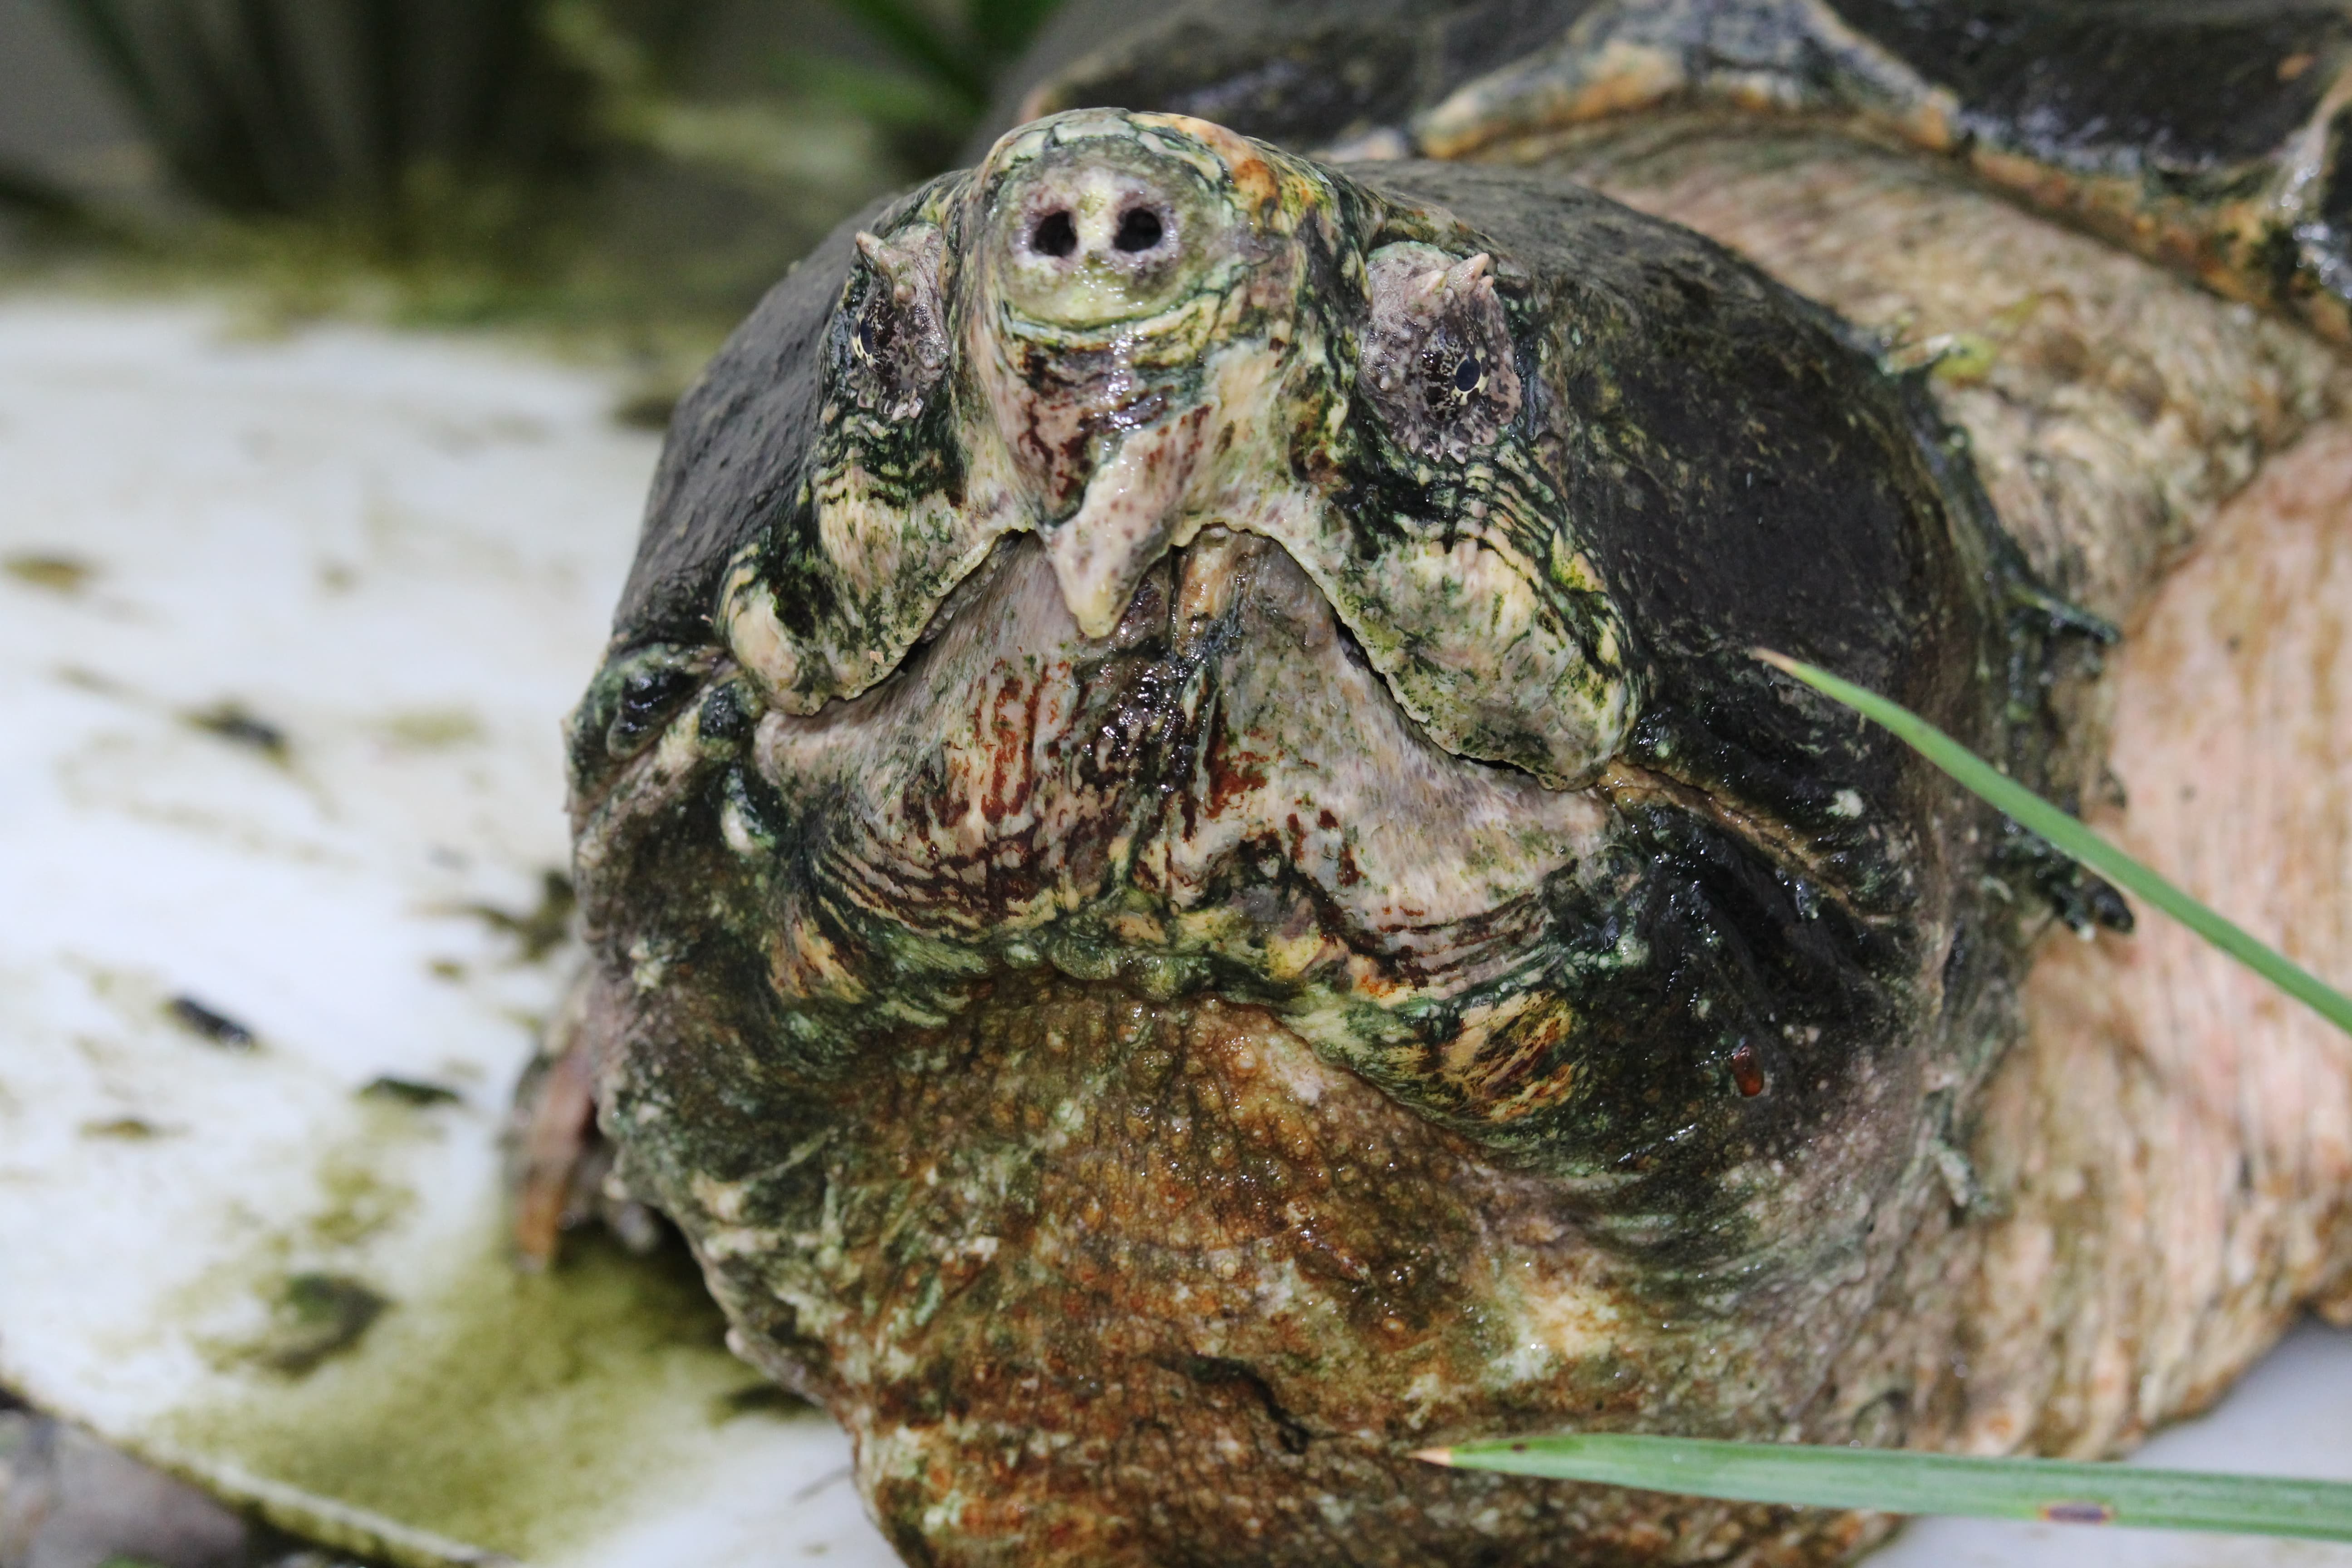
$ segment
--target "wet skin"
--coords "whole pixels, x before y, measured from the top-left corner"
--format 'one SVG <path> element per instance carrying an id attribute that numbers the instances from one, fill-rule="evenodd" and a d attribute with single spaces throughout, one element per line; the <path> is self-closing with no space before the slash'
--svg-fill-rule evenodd
<path id="1" fill-rule="evenodd" d="M 1406 163 L 1327 170 L 1193 120 L 1082 111 L 1034 125 L 821 247 L 747 321 L 679 413 L 610 656 L 572 726 L 577 865 L 596 964 L 585 1012 L 603 1121 L 627 1181 L 678 1220 L 754 1362 L 827 1405 L 857 1438 L 859 1483 L 910 1561 L 942 1563 L 1651 1562 L 1680 1538 L 1791 1534 L 1833 1552 L 1852 1526 L 1428 1470 L 1410 1451 L 1455 1437 L 1575 1425 L 1846 1438 L 1868 1412 L 1830 1373 L 1945 1186 L 1939 1160 L 2013 1021 L 2031 865 L 1910 756 L 1754 664 L 1759 643 L 1839 668 L 2041 781 L 2045 724 L 2006 679 L 2042 651 L 2008 606 L 2021 574 L 1927 402 L 1822 313 L 1693 235 L 1547 180 Z"/>

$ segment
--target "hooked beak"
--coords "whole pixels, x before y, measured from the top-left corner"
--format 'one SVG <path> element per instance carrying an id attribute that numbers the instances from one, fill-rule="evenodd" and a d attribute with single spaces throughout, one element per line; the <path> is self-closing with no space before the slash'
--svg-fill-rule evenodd
<path id="1" fill-rule="evenodd" d="M 1092 473 L 1076 512 L 1040 531 L 1065 602 L 1082 631 L 1093 637 L 1106 637 L 1117 625 L 1142 576 L 1169 548 L 1184 541 L 1179 534 L 1186 494 L 1198 465 L 1211 411 L 1201 403 L 1168 418 L 1127 434 Z"/>
<path id="2" fill-rule="evenodd" d="M 1216 393 L 1202 383 L 1226 312 L 1218 303 L 1258 274 L 1265 246 L 1231 193 L 1227 164 L 1191 135 L 1108 112 L 1058 123 L 1050 137 L 1010 142 L 982 172 L 989 258 L 996 306 L 974 327 L 997 422 L 1034 495 L 1039 531 L 1069 612 L 1089 637 L 1110 634 L 1151 564 L 1197 529 L 1195 497 L 1219 424 Z"/>

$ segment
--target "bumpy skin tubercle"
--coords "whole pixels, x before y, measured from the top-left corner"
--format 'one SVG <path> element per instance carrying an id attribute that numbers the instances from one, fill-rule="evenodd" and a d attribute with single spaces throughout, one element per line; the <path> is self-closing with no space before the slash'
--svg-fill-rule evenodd
<path id="1" fill-rule="evenodd" d="M 1829 318 L 1697 237 L 1546 180 L 1409 164 L 1329 170 L 1181 117 L 1090 111 L 1044 121 L 825 245 L 761 307 L 681 408 L 610 657 L 572 731 L 579 871 L 597 969 L 587 1008 L 604 1121 L 629 1181 L 678 1219 L 753 1362 L 823 1401 L 856 1436 L 860 1485 L 909 1561 L 946 1564 L 1660 1562 L 1692 1541 L 1780 1542 L 1790 1562 L 1852 1542 L 1856 1524 L 1431 1470 L 1412 1451 L 1470 1435 L 1587 1423 L 1719 1434 L 1853 1436 L 1876 1395 L 1824 1380 L 1883 1294 L 1906 1237 L 1946 1202 L 1950 1118 L 2008 1032 L 2018 944 L 1981 816 L 1893 743 L 1772 678 L 1746 656 L 1759 642 L 1838 668 L 2034 775 L 2032 734 L 2005 728 L 2007 551 L 1916 385 L 1888 375 Z"/>

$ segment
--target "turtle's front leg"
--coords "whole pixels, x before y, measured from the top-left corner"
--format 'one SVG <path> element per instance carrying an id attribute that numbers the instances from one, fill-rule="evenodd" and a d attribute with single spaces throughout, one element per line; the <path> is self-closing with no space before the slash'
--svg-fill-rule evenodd
<path id="1" fill-rule="evenodd" d="M 513 1199 L 513 1235 L 519 1259 L 527 1269 L 543 1269 L 554 1261 L 563 1231 L 599 1220 L 633 1252 L 646 1252 L 658 1242 L 660 1231 L 652 1210 L 627 1194 L 614 1173 L 613 1151 L 596 1124 L 595 1089 L 609 1030 L 609 1005 L 593 971 L 583 971 L 572 979 L 541 1040 L 541 1049 L 518 1083 L 509 1127 L 509 1182 Z"/>

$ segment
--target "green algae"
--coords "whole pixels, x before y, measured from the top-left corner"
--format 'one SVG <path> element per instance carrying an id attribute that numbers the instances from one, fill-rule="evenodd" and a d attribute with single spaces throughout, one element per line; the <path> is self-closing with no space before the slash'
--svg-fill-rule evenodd
<path id="1" fill-rule="evenodd" d="M 382 728 L 387 739 L 404 748 L 419 751 L 444 750 L 479 742 L 485 736 L 485 728 L 479 717 L 468 709 L 452 707 L 408 710 L 393 714 L 384 721 Z"/>
<path id="2" fill-rule="evenodd" d="M 68 597 L 78 594 L 96 574 L 96 567 L 77 557 L 47 552 L 16 552 L 0 559 L 0 571 L 26 584 Z"/>
<path id="3" fill-rule="evenodd" d="M 405 1218 L 415 1208 L 415 1195 L 408 1187 L 382 1179 L 373 1167 L 348 1150 L 332 1150 L 319 1163 L 318 1183 L 326 1204 L 305 1226 L 309 1241 L 317 1247 L 354 1247 L 376 1237 Z"/>
<path id="4" fill-rule="evenodd" d="M 255 752 L 268 761 L 283 765 L 290 756 L 290 743 L 282 728 L 255 714 L 242 703 L 231 699 L 182 715 L 184 721 L 193 728 L 227 742 Z"/>
<path id="5" fill-rule="evenodd" d="M 270 1369 L 293 1377 L 306 1375 L 330 1358 L 351 1350 L 391 1303 L 363 1282 L 342 1276 L 320 1272 L 302 1272 L 289 1276 L 272 1305 L 272 1326 L 264 1342 L 256 1347 L 256 1360 Z"/>
<path id="6" fill-rule="evenodd" d="M 493 1202 L 420 1253 L 397 1239 L 422 1205 L 418 1193 L 392 1172 L 442 1135 L 436 1118 L 398 1098 L 361 1098 L 352 1135 L 317 1158 L 313 1212 L 264 1236 L 192 1285 L 167 1317 L 203 1321 L 242 1300 L 263 1308 L 267 1326 L 235 1342 L 197 1342 L 216 1374 L 203 1394 L 153 1428 L 155 1457 L 297 1533 L 412 1568 L 485 1562 L 484 1552 L 531 1561 L 560 1555 L 639 1511 L 639 1494 L 710 1447 L 717 1428 L 777 1407 L 744 1398 L 753 1374 L 724 1350 L 725 1322 L 685 1251 L 674 1243 L 635 1257 L 600 1229 L 570 1237 L 558 1268 L 527 1274 L 515 1264 L 501 1205 Z"/>
<path id="7" fill-rule="evenodd" d="M 557 1270 L 530 1276 L 511 1264 L 500 1226 L 488 1224 L 448 1274 L 422 1290 L 381 1279 L 394 1298 L 358 1344 L 297 1380 L 257 1376 L 167 1423 L 162 1436 L 181 1456 L 321 1500 L 321 1516 L 357 1510 L 420 1531 L 529 1560 L 555 1554 L 587 1539 L 624 1510 L 640 1478 L 662 1472 L 661 1452 L 736 1415 L 747 1373 L 723 1348 L 724 1321 L 679 1248 L 637 1258 L 601 1236 L 574 1240 Z M 254 1282 L 262 1292 L 283 1288 L 283 1279 Z"/>
<path id="8" fill-rule="evenodd" d="M 551 868 L 542 871 L 539 901 L 530 910 L 517 912 L 484 903 L 467 904 L 462 912 L 473 915 L 498 931 L 515 939 L 523 963 L 539 963 L 563 944 L 570 933 L 572 919 L 576 904 L 576 894 L 567 872 Z"/>

